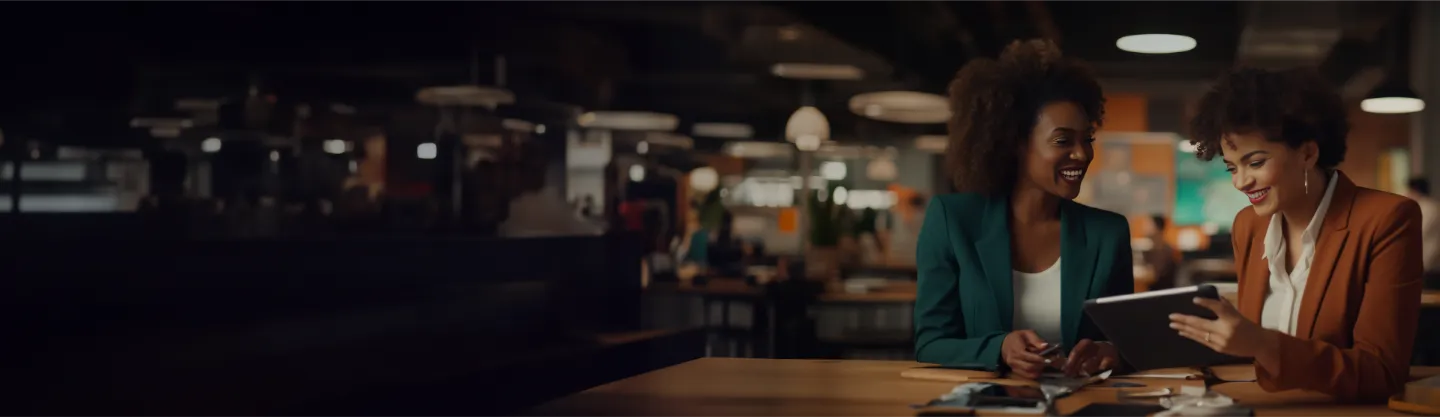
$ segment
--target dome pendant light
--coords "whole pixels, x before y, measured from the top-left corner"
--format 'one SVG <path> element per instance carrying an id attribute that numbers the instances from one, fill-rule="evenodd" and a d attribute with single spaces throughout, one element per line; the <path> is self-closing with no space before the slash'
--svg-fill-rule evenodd
<path id="1" fill-rule="evenodd" d="M 1424 110 L 1426 104 L 1409 85 L 1409 62 L 1408 58 L 1409 44 L 1408 40 L 1409 28 L 1409 19 L 1401 18 L 1394 23 L 1389 30 L 1390 39 L 1386 49 L 1386 66 L 1389 73 L 1386 80 L 1372 91 L 1361 103 L 1361 109 L 1369 113 L 1386 114 L 1401 114 L 1418 112 Z"/>
<path id="2" fill-rule="evenodd" d="M 1369 113 L 1386 114 L 1399 114 L 1419 112 L 1425 109 L 1425 102 L 1410 88 L 1404 83 L 1388 81 L 1378 87 L 1361 102 L 1361 109 Z"/>

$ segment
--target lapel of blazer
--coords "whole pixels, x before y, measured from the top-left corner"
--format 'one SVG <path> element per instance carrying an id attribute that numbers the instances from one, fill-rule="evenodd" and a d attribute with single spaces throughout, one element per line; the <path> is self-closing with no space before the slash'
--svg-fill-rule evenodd
<path id="1" fill-rule="evenodd" d="M 999 311 L 1000 328 L 1013 330 L 1014 296 L 1011 256 L 1011 240 L 1008 228 L 1009 221 L 1008 198 L 995 197 L 988 199 L 980 220 L 981 237 L 975 240 L 975 250 L 979 257 L 984 276 L 990 285 Z"/>
<path id="2" fill-rule="evenodd" d="M 1244 234 L 1235 241 L 1242 256 L 1237 260 L 1237 273 L 1243 273 L 1245 279 L 1239 292 L 1245 296 L 1238 300 L 1240 310 L 1243 316 L 1255 323 L 1260 323 L 1264 300 L 1267 295 L 1269 275 L 1268 262 L 1263 258 L 1264 252 L 1263 238 L 1257 238 L 1259 231 L 1268 230 L 1269 218 L 1256 216 L 1245 230 L 1235 230 Z"/>
<path id="3" fill-rule="evenodd" d="M 1296 334 L 1309 338 L 1313 331 L 1314 323 L 1334 272 L 1335 266 L 1346 243 L 1348 234 L 1348 222 L 1357 190 L 1355 185 L 1344 174 L 1337 171 L 1335 189 L 1323 223 L 1317 246 L 1313 255 L 1311 269 L 1307 275 L 1305 288 L 1297 321 Z"/>
<path id="4" fill-rule="evenodd" d="M 1083 313 L 1082 305 L 1089 297 L 1095 273 L 1095 263 L 1099 250 L 1094 238 L 1094 234 L 1087 234 L 1086 221 L 1078 204 L 1064 200 L 1061 204 L 1061 220 L 1062 224 L 1061 239 L 1061 288 L 1062 328 L 1064 343 L 1073 345 L 1077 339 Z M 1112 267 L 1130 268 L 1130 265 L 1117 265 Z"/>

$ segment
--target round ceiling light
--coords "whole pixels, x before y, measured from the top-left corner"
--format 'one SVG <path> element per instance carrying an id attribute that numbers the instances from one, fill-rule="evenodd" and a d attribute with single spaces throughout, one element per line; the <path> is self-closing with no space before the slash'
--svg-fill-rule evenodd
<path id="1" fill-rule="evenodd" d="M 1188 36 L 1172 34 L 1138 34 L 1121 37 L 1115 42 L 1118 48 L 1125 51 L 1144 54 L 1166 54 L 1190 51 L 1197 46 L 1196 40 Z"/>
<path id="2" fill-rule="evenodd" d="M 666 132 L 673 131 L 678 127 L 679 119 L 676 115 L 651 112 L 629 111 L 595 111 L 582 114 L 577 119 L 578 124 L 583 128 L 597 129 L 643 131 L 662 131 Z"/>
<path id="3" fill-rule="evenodd" d="M 1418 112 L 1424 110 L 1425 106 L 1424 101 L 1418 98 L 1410 97 L 1379 97 L 1366 99 L 1361 102 L 1361 107 L 1365 112 L 1384 114 L 1398 114 Z"/>
<path id="4" fill-rule="evenodd" d="M 690 186 L 695 190 L 702 193 L 708 192 L 716 188 L 719 183 L 719 179 L 718 172 L 712 167 L 707 166 L 697 168 L 690 173 L 689 180 Z"/>
<path id="5" fill-rule="evenodd" d="M 886 122 L 914 124 L 929 124 L 944 123 L 951 115 L 947 100 L 942 96 L 923 92 L 905 91 L 883 91 L 856 95 L 849 100 L 849 109 L 855 114 Z"/>
<path id="6" fill-rule="evenodd" d="M 811 150 L 818 149 L 819 145 L 830 138 L 830 128 L 827 119 L 823 113 L 813 106 L 804 106 L 796 110 L 788 120 L 786 126 L 786 140 L 803 145 L 802 150 Z"/>

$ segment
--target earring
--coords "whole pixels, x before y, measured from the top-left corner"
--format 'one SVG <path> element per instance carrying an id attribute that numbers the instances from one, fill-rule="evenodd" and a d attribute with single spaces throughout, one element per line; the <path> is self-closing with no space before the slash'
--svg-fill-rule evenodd
<path id="1" fill-rule="evenodd" d="M 1307 169 L 1303 171 L 1304 173 L 1304 188 L 1305 194 L 1309 195 L 1308 194 L 1308 169 Z"/>

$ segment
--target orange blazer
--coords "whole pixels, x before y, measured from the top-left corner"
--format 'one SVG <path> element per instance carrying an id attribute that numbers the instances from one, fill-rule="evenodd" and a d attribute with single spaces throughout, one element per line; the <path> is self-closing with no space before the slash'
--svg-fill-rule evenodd
<path id="1" fill-rule="evenodd" d="M 1357 186 L 1341 172 L 1322 226 L 1300 307 L 1295 336 L 1281 336 L 1281 362 L 1275 370 L 1256 366 L 1257 382 L 1266 391 L 1302 389 L 1326 393 L 1343 402 L 1383 402 L 1392 394 L 1401 391 L 1407 380 L 1417 326 L 1423 282 L 1421 216 L 1417 203 L 1405 197 Z M 1235 218 L 1233 235 L 1239 285 L 1238 296 L 1239 310 L 1247 319 L 1259 323 L 1270 276 L 1263 243 L 1271 219 L 1258 216 L 1252 207 L 1246 207 Z"/>

